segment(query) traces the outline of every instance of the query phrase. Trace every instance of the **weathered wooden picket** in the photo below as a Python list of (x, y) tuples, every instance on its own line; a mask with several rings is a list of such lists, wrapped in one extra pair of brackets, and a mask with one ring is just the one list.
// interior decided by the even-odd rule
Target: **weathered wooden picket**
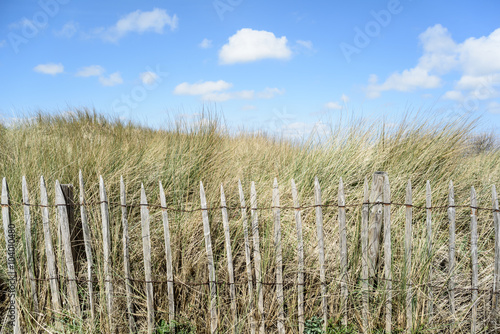
[[(391, 206), (405, 206), (404, 262), (403, 269), (406, 330), (410, 334), (414, 329), (417, 315), (414, 306), (416, 291), (412, 272), (414, 211), (411, 181), (407, 182), (405, 204), (392, 203), (389, 177), (385, 172), (375, 172), (371, 192), (366, 178), (361, 215), (361, 269), (360, 273), (361, 327), (364, 334), (373, 331), (373, 320), (370, 311), (371, 291), (377, 285), (384, 287), (385, 309), (380, 311), (385, 315), (385, 332), (393, 331), (393, 258), (391, 238)], [(259, 233), (259, 212), (255, 182), (251, 183), (249, 208), (247, 207), (241, 181), (238, 185), (244, 238), (245, 272), (248, 292), (247, 311), (243, 320), (238, 312), (233, 253), (228, 211), (223, 185), (220, 186), (220, 208), (208, 208), (203, 183), (200, 181), (200, 199), (209, 282), (208, 323), (212, 334), (220, 330), (215, 260), (211, 234), (209, 210), (221, 209), (226, 260), (229, 280), (228, 284), (233, 334), (241, 331), (241, 321), (247, 322), (251, 333), (265, 334), (268, 321), (265, 314), (261, 245)], [(32, 242), (32, 217), (30, 209), (38, 206), (41, 210), (46, 261), (52, 309), (56, 314), (66, 305), (76, 317), (82, 317), (81, 294), (77, 289), (74, 259), (72, 252), (70, 222), (67, 210), (67, 199), (58, 180), (55, 184), (55, 204), (64, 257), (64, 268), (58, 268), (52, 240), (54, 231), (50, 230), (49, 204), (44, 178), (40, 177), (40, 204), (30, 202), (27, 181), (22, 177), (22, 204), (24, 215), (26, 265), (34, 312), (38, 313), (39, 298), (35, 281), (42, 278), (35, 275)], [(111, 334), (117, 331), (114, 318), (118, 311), (113, 286), (113, 269), (111, 265), (111, 238), (109, 202), (103, 178), (99, 177), (99, 200), (102, 231), (103, 283), (106, 300), (99, 314), (95, 311), (93, 272), (93, 251), (101, 256), (92, 246), (83, 176), (79, 173), (79, 202), (87, 268), (87, 290), (91, 318), (103, 317)], [(291, 332), (287, 326), (283, 271), (280, 193), (277, 179), (274, 179), (272, 197), (275, 288), (276, 326), (278, 333)], [(339, 306), (343, 325), (348, 325), (349, 304), (353, 299), (348, 277), (349, 264), (346, 226), (347, 206), (343, 182), (340, 178), (338, 190), (338, 240), (340, 300), (332, 301)], [(144, 287), (146, 292), (147, 332), (153, 333), (156, 326), (151, 262), (150, 211), (144, 186), (140, 188), (140, 213), (144, 267)], [(306, 295), (302, 212), (295, 180), (290, 180), (297, 237), (296, 313), (299, 333), (304, 333)], [(324, 330), (332, 314), (329, 307), (326, 270), (327, 256), (335, 255), (325, 253), (322, 194), (317, 177), (314, 182), (314, 201), (316, 229), (319, 278), (321, 288), (320, 303)], [(478, 207), (475, 189), (471, 186), (470, 207), (470, 253), (471, 257), (470, 316), (471, 333), (479, 332), (485, 324), (478, 322)], [(129, 250), (130, 246), (125, 182), (120, 178), (120, 197), (123, 250), (123, 264), (128, 325), (131, 334), (139, 331), (135, 316)], [(495, 233), (491, 299), (491, 320), (494, 327), (499, 323), (500, 255), (500, 215), (496, 187), (492, 185), (492, 220), (484, 223), (493, 224)], [(457, 272), (455, 255), (456, 243), (456, 209), (453, 184), (450, 180), (447, 211), (449, 227), (448, 276), (447, 301), (452, 320), (456, 311), (455, 279)], [(162, 212), (166, 268), (168, 310), (169, 322), (176, 319), (176, 307), (174, 277), (169, 220), (166, 196), (161, 181), (159, 184), (160, 208)], [(426, 249), (429, 260), (426, 315), (431, 323), (435, 307), (435, 292), (432, 285), (433, 229), (431, 185), (427, 180), (425, 202)], [(6, 178), (2, 182), (1, 206), (6, 246), (9, 278), (16, 275), (16, 264), (9, 251), (14, 245), (11, 216), (12, 207)], [(12, 324), (15, 333), (23, 332), (15, 289), (10, 295), (12, 310), (3, 319), (12, 314), (12, 322), (2, 320), (4, 325)], [(67, 294), (62, 293), (58, 271), (66, 274)], [(376, 271), (383, 266), (383, 284), (377, 281)], [(383, 240), (383, 265), (379, 257), (379, 240)], [(248, 208), (251, 214), (249, 223), (247, 215)]]

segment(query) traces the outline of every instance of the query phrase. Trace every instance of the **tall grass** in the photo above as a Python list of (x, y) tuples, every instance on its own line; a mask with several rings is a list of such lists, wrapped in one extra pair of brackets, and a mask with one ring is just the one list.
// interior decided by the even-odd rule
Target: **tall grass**
[[(194, 123), (173, 123), (168, 129), (156, 130), (82, 110), (62, 116), (37, 115), (9, 125), (0, 125), (0, 176), (7, 178), (11, 192), (12, 214), (19, 242), (25, 239), (21, 200), (21, 176), (26, 175), (32, 203), (39, 203), (39, 177), (44, 175), (53, 204), (55, 179), (78, 186), (78, 170), (82, 170), (86, 185), (87, 202), (98, 202), (98, 176), (103, 175), (110, 202), (119, 202), (119, 180), (122, 175), (127, 185), (128, 203), (138, 203), (141, 182), (146, 187), (149, 204), (159, 204), (158, 181), (163, 181), (169, 207), (180, 209), (199, 208), (199, 182), (203, 180), (209, 207), (220, 207), (220, 183), (224, 184), (228, 206), (237, 208), (229, 211), (236, 273), (240, 329), (248, 329), (245, 262), (237, 183), (241, 178), (248, 204), (251, 180), (256, 182), (259, 207), (270, 208), (273, 177), (278, 177), (282, 206), (292, 206), (290, 179), (295, 179), (302, 205), (313, 205), (313, 180), (316, 175), (321, 183), (324, 204), (336, 204), (339, 178), (343, 178), (347, 203), (361, 204), (363, 179), (380, 170), (389, 173), (393, 202), (404, 203), (406, 181), (411, 178), (415, 205), (425, 205), (425, 181), (431, 180), (434, 206), (446, 205), (448, 182), (454, 180), (456, 204), (468, 204), (471, 186), (476, 187), (480, 207), (491, 207), (491, 185), (500, 186), (500, 152), (493, 136), (483, 137), (474, 134), (475, 122), (467, 119), (430, 124), (420, 117), (409, 118), (389, 127), (382, 122), (355, 121), (334, 126), (327, 136), (307, 138), (300, 142), (254, 133), (229, 134), (217, 115), (205, 115)], [(208, 278), (200, 212), (186, 213), (171, 210), (170, 218), (178, 322), (193, 324), (198, 332), (206, 331), (208, 319), (208, 286), (188, 286), (194, 282), (206, 282)], [(89, 211), (96, 284), (97, 314), (103, 317), (94, 323), (90, 320), (86, 290), (86, 267), (84, 257), (78, 268), (80, 294), (85, 310), (82, 320), (66, 312), (62, 317), (65, 332), (107, 333), (102, 252), (102, 241), (99, 206), (92, 206)], [(447, 300), (447, 268), (448, 228), (446, 211), (434, 211), (434, 225), (435, 317), (427, 332), (437, 332), (450, 324)], [(50, 299), (47, 281), (38, 281), (40, 307), (45, 314), (34, 314), (27, 276), (23, 241), (17, 244), (18, 290), (22, 325), (26, 332), (57, 331), (50, 310)], [(350, 301), (348, 322), (357, 328), (361, 322), (360, 293), (360, 208), (349, 208), (347, 215)], [(418, 325), (425, 325), (427, 273), (425, 211), (415, 209), (412, 275), (417, 288), (414, 311)], [(330, 316), (335, 322), (340, 317), (339, 254), (337, 208), (324, 208), (327, 268)], [(320, 314), (320, 294), (314, 210), (303, 210), (306, 263), (306, 319)], [(404, 208), (393, 208), (394, 328), (405, 328), (403, 260), (404, 252)], [(115, 284), (117, 313), (113, 317), (120, 332), (128, 331), (123, 280), (122, 235), (119, 206), (111, 206), (112, 267)], [(491, 289), (494, 233), (491, 212), (479, 211), (480, 289)], [(470, 287), (469, 210), (457, 209), (457, 287)], [(284, 276), (285, 282), (296, 282), (297, 268), (294, 211), (282, 210), (282, 227)], [(166, 274), (161, 211), (151, 208), (151, 231), (153, 280), (165, 280)], [(273, 222), (271, 210), (261, 210), (259, 220), (265, 281), (274, 282)], [(129, 208), (130, 255), (133, 278), (144, 279), (141, 232), (138, 208)], [(228, 281), (221, 210), (211, 210), (210, 220), (218, 281)], [(32, 207), (36, 277), (46, 278), (45, 253), (39, 208)], [(293, 284), (285, 286), (287, 327), (291, 333), (298, 331), (296, 289)], [(137, 281), (134, 285), (135, 316), (141, 330), (145, 330), (146, 300), (143, 283)], [(456, 328), (467, 331), (470, 293), (458, 291)], [(219, 285), (221, 332), (230, 331), (229, 287)], [(371, 314), (374, 327), (383, 328), (384, 297), (381, 287), (371, 297)], [(166, 284), (154, 284), (157, 321), (167, 319), (168, 305)], [(277, 314), (273, 287), (265, 286), (268, 326), (274, 331)], [(7, 308), (6, 258), (2, 255), (0, 259), (0, 310)], [(481, 318), (490, 297), (487, 292), (480, 291)], [(57, 250), (59, 274), (65, 273), (61, 252)], [(57, 245), (55, 212), (51, 211), (53, 237)], [(0, 253), (4, 254), (5, 244), (2, 237)]]

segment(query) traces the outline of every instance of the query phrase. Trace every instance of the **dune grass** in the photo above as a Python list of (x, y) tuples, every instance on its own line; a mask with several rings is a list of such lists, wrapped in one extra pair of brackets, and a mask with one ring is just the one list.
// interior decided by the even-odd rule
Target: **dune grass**
[[(57, 332), (53, 318), (63, 319), (64, 332), (107, 333), (102, 252), (102, 240), (99, 206), (91, 206), (89, 212), (95, 275), (98, 320), (92, 323), (88, 309), (85, 257), (78, 269), (80, 299), (84, 308), (83, 318), (76, 318), (67, 311), (61, 315), (52, 314), (47, 280), (37, 282), (40, 304), (44, 314), (34, 314), (26, 270), (23, 214), (21, 204), (21, 177), (26, 175), (32, 203), (39, 203), (39, 177), (43, 175), (48, 186), (49, 200), (53, 204), (55, 181), (74, 184), (78, 193), (78, 171), (82, 169), (88, 203), (98, 202), (98, 176), (103, 175), (110, 202), (119, 202), (119, 182), (122, 175), (126, 183), (128, 202), (138, 204), (141, 182), (145, 186), (149, 204), (159, 204), (158, 181), (162, 181), (169, 207), (179, 209), (199, 208), (199, 182), (203, 180), (209, 207), (220, 207), (220, 183), (224, 186), (229, 211), (238, 300), (239, 330), (248, 330), (245, 261), (237, 182), (241, 179), (248, 204), (251, 181), (255, 181), (261, 210), (259, 223), (265, 282), (274, 282), (274, 254), (271, 203), (272, 181), (278, 177), (282, 206), (292, 206), (290, 179), (295, 179), (302, 205), (314, 205), (313, 181), (316, 175), (321, 183), (323, 204), (336, 204), (339, 178), (343, 178), (347, 204), (361, 204), (363, 196), (363, 181), (377, 171), (387, 171), (391, 182), (392, 202), (403, 204), (406, 182), (412, 180), (414, 205), (425, 206), (425, 182), (431, 181), (434, 206), (447, 205), (448, 181), (454, 180), (456, 205), (469, 205), (471, 185), (476, 188), (480, 207), (491, 207), (491, 185), (500, 186), (500, 151), (494, 135), (482, 136), (474, 132), (475, 121), (466, 119), (431, 124), (418, 117), (411, 117), (390, 127), (382, 122), (353, 121), (332, 126), (328, 135), (296, 141), (250, 132), (229, 135), (217, 114), (204, 115), (195, 123), (173, 123), (168, 129), (157, 130), (105, 117), (86, 110), (82, 110), (61, 116), (38, 115), (7, 125), (0, 125), (0, 177), (6, 177), (10, 187), (13, 219), (16, 225), (18, 290), (22, 325), (26, 332)], [(425, 210), (414, 209), (413, 274), (416, 291), (414, 302), (415, 323), (420, 332), (432, 333), (448, 328), (450, 323), (459, 331), (468, 332), (470, 312), (470, 291), (457, 291), (457, 319), (450, 319), (447, 294), (448, 224), (446, 210), (433, 212), (434, 252), (432, 263), (435, 274), (435, 312), (431, 325), (426, 315), (428, 259), (426, 252)], [(209, 329), (208, 287), (188, 284), (208, 281), (201, 212), (180, 212), (169, 210), (176, 294), (177, 322), (197, 332), (205, 332)], [(485, 328), (488, 317), (493, 268), (494, 229), (491, 211), (479, 210), (479, 316)], [(360, 236), (361, 209), (355, 206), (347, 211), (350, 304), (348, 322), (358, 331), (361, 323), (360, 266), (361, 251)], [(334, 324), (340, 319), (339, 254), (337, 207), (324, 207), (324, 219), (330, 318)], [(306, 271), (306, 320), (321, 314), (317, 246), (314, 209), (303, 210)], [(404, 207), (392, 207), (392, 219), (394, 296), (393, 315), (395, 330), (405, 328), (405, 304), (403, 268), (404, 246)], [(113, 318), (120, 332), (127, 332), (120, 207), (111, 205), (112, 265), (117, 311)], [(457, 287), (470, 288), (470, 209), (457, 209)], [(283, 265), (285, 282), (297, 282), (297, 239), (293, 210), (282, 210)], [(151, 231), (153, 280), (164, 280), (166, 276), (161, 210), (151, 208)], [(144, 279), (139, 208), (133, 206), (129, 211), (130, 255), (133, 279)], [(221, 213), (215, 209), (209, 212), (218, 281), (228, 282)], [(39, 208), (32, 207), (36, 277), (47, 278), (43, 237)], [(287, 332), (298, 332), (296, 284), (285, 285), (286, 321)], [(221, 333), (232, 329), (228, 285), (220, 284), (218, 295)], [(164, 327), (168, 318), (167, 284), (154, 284), (156, 321)], [(143, 283), (137, 281), (134, 285), (135, 318), (141, 331), (145, 331), (146, 299)], [(374, 328), (383, 328), (384, 295), (383, 286), (376, 289), (371, 297), (371, 317)], [(265, 285), (265, 294), (268, 328), (275, 331), (277, 312), (273, 285)], [(0, 258), (0, 314), (7, 308), (6, 260), (4, 254)], [(51, 209), (53, 240), (57, 246), (55, 212)], [(59, 274), (64, 274), (62, 254), (57, 250)], [(5, 241), (0, 240), (0, 253), (5, 254)]]

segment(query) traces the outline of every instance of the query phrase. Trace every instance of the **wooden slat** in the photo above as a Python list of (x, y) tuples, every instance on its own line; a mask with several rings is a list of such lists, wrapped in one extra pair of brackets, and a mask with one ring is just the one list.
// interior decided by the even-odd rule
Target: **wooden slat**
[(281, 232), (280, 215), (280, 211), (279, 204), (280, 206), (278, 182), (276, 177), (273, 184), (273, 193), (272, 198), (274, 225), (274, 237), (276, 276), (276, 291), (278, 306), (278, 319), (277, 323), (278, 327), (278, 333), (283, 334), (285, 333), (285, 328), (284, 321), (285, 323), (284, 308), (283, 283), (282, 262)]
[(150, 229), (150, 221), (148, 204), (143, 184), (141, 184), (141, 188), (140, 211), (141, 215), (142, 237), (143, 250), (144, 266), (146, 286), (147, 308), (147, 329), (148, 334), (152, 334), (155, 329), (155, 320), (153, 300), (154, 299), (151, 264), (151, 252)]
[(472, 287), (472, 296), (471, 300), (472, 304), (471, 319), (471, 333), (478, 333), (477, 314), (478, 285), (478, 256), (477, 239), (478, 241), (477, 232), (477, 198), (476, 193), (474, 187), (471, 187), (471, 251), (472, 281), (471, 279)]
[(248, 227), (247, 210), (243, 190), (240, 179), (238, 183), (239, 194), (241, 206), (241, 212), (243, 225), (244, 239), (245, 257), (246, 265), (246, 269), (248, 284), (248, 294), (249, 298), (248, 307), (248, 317), (250, 325), (250, 330), (251, 334), (255, 334), (256, 330), (256, 324), (254, 319), (253, 290), (253, 279), (251, 261), (251, 248), (249, 238)]
[(409, 180), (407, 185), (406, 192), (406, 213), (405, 236), (405, 265), (406, 287), (406, 325), (407, 333), (412, 333), (413, 327), (413, 313), (412, 296), (413, 292), (412, 285), (412, 262), (411, 260), (412, 254), (412, 196), (411, 181)]
[(339, 183), (338, 197), (338, 201), (339, 211), (338, 215), (339, 223), (340, 254), (341, 264), (341, 275), (340, 279), (341, 291), (342, 301), (341, 299), (342, 311), (342, 322), (345, 327), (348, 323), (348, 301), (347, 270), (348, 263), (347, 254), (347, 247), (346, 224), (346, 215), (344, 187), (343, 182), (341, 177)]
[(56, 181), (55, 188), (55, 203), (57, 207), (58, 213), (59, 224), (61, 231), (62, 243), (64, 251), (64, 257), (68, 279), (67, 283), (68, 289), (68, 300), (73, 313), (79, 317), (80, 315), (80, 304), (78, 294), (78, 290), (76, 282), (76, 278), (71, 245), (71, 238), (68, 215), (67, 211), (65, 198), (59, 181)]
[(237, 332), (238, 317), (237, 316), (236, 293), (235, 289), (232, 250), (230, 236), (230, 232), (228, 215), (227, 210), (226, 200), (223, 187), (221, 183), (221, 205), (223, 225), (224, 231), (227, 262), (228, 270), (229, 282), (231, 305), (231, 309), (233, 321), (232, 327), (233, 329), (233, 333)]
[(498, 199), (495, 184), (492, 187), (492, 198), (493, 212), (495, 232), (495, 260), (493, 280), (492, 299), (492, 311), (493, 325), (496, 326), (498, 322), (499, 315), (498, 311), (499, 305), (500, 277), (500, 216)]
[(159, 183), (160, 194), (160, 198), (162, 209), (162, 213), (164, 232), (164, 237), (166, 258), (167, 284), (167, 288), (169, 307), (169, 320), (172, 325), (175, 320), (175, 309), (173, 273), (172, 256), (171, 246), (170, 239), (170, 232), (168, 214), (166, 207), (167, 207), (165, 193), (161, 181)]
[(59, 285), (59, 280), (56, 267), (56, 261), (50, 229), (49, 216), (48, 197), (45, 182), (43, 176), (40, 177), (40, 197), (43, 231), (44, 235), (45, 249), (49, 279), (49, 283), (51, 294), (52, 307), (54, 312), (59, 313), (62, 309)]
[(88, 218), (86, 204), (85, 199), (84, 182), (82, 172), (80, 169), (79, 174), (79, 180), (80, 194), (79, 198), (80, 202), (80, 208), (85, 250), (87, 262), (87, 281), (89, 300), (89, 304), (91, 315), (92, 320), (95, 320), (95, 308), (94, 304), (93, 281), (93, 271), (92, 273), (93, 262), (91, 244), (91, 236), (89, 227), (88, 222)]
[(369, 199), (369, 186), (367, 180), (365, 176), (364, 185), (364, 192), (362, 210), (361, 242), (362, 256), (362, 271), (361, 275), (362, 285), (362, 298), (363, 302), (362, 313), (362, 317), (363, 333), (365, 334), (370, 332), (369, 305), (369, 296), (368, 273), (368, 241), (369, 207), (370, 206)]
[(205, 193), (202, 182), (200, 180), (200, 197), (204, 230), (205, 244), (208, 265), (209, 275), (210, 301), (210, 317), (211, 315), (210, 323), (211, 333), (216, 333), (218, 328), (217, 309), (217, 301), (216, 276), (215, 272), (211, 238), (209, 220)]
[(378, 260), (380, 249), (380, 237), (382, 226), (382, 218), (383, 208), (382, 208), (384, 176), (386, 173), (378, 171), (374, 173), (373, 178), (369, 201), (371, 204), (371, 211), (369, 215), (368, 247), (369, 278), (372, 285), (375, 285), (377, 280), (377, 274), (379, 259)]
[(108, 199), (102, 175), (99, 179), (100, 207), (101, 211), (103, 244), (104, 268), (104, 281), (106, 295), (108, 316), (109, 329), (111, 333), (115, 332), (113, 317), (114, 316), (113, 293), (113, 284), (112, 284), (110, 255), (111, 243)]
[(34, 269), (33, 252), (32, 248), (31, 221), (30, 207), (29, 194), (25, 176), (22, 176), (22, 188), (23, 206), (25, 226), (25, 238), (26, 260), (27, 258), (26, 264), (28, 268), (28, 276), (30, 284), (31, 294), (33, 305), (33, 309), (36, 314), (38, 314), (38, 308), (37, 285), (35, 280)]
[(257, 200), (257, 196), (255, 186), (255, 184), (252, 180), (251, 187), (251, 208), (252, 230), (253, 237), (254, 255), (255, 276), (256, 280), (256, 286), (258, 297), (258, 308), (260, 319), (259, 334), (265, 334), (266, 330), (265, 325), (264, 300), (263, 289), (261, 260), (260, 245), (258, 222)]
[(130, 269), (129, 242), (129, 235), (128, 218), (127, 207), (126, 190), (124, 181), (122, 175), (120, 178), (120, 192), (121, 214), (121, 219), (123, 231), (123, 240), (122, 238), (123, 248), (124, 274), (125, 278), (126, 298), (128, 318), (129, 327), (129, 331), (131, 334), (137, 332), (137, 328), (134, 316), (134, 306), (132, 298), (131, 272)]
[(297, 288), (298, 298), (298, 314), (299, 330), (299, 334), (303, 334), (305, 329), (304, 306), (304, 249), (303, 240), (302, 223), (300, 206), (298, 196), (297, 188), (294, 179), (291, 180), (292, 194), (295, 210), (295, 217), (297, 229), (297, 246), (298, 268)]
[[(15, 255), (15, 228), (11, 221), (10, 202), (9, 190), (5, 176), (2, 181), (1, 205), (2, 209), (2, 219), (6, 246), (7, 270), (9, 282), (9, 289), (11, 284), (14, 285), (14, 289), (13, 293), (9, 293), (10, 301), (10, 305), (13, 305), (13, 315), (10, 308), (9, 306), (9, 316), (8, 320), (10, 329), (11, 327), (14, 334), (18, 334), (21, 333), (18, 304), (16, 297), (16, 284), (17, 286)], [(11, 318), (12, 315), (14, 319)]]
[(454, 190), (453, 183), (454, 182), (450, 181), (449, 186), (449, 191), (448, 200), (449, 204), (448, 208), (449, 230), (449, 282), (448, 286), (449, 292), (449, 303), (452, 323), (452, 326), (455, 318), (455, 258), (455, 229), (456, 213), (454, 197)]
[(428, 313), (429, 323), (432, 323), (433, 317), (433, 290), (432, 286), (433, 278), (433, 260), (432, 237), (432, 214), (431, 210), (432, 206), (431, 191), (430, 181), (427, 179), (426, 186), (426, 214), (427, 236), (427, 248), (429, 268), (428, 279)]
[(388, 174), (384, 174), (384, 188), (383, 192), (384, 210), (384, 261), (385, 287), (386, 291), (385, 320), (386, 318), (385, 325), (386, 333), (392, 333), (392, 254), (391, 231), (391, 192)]
[(321, 191), (318, 179), (315, 176), (314, 187), (315, 191), (316, 223), (317, 230), (318, 248), (319, 253), (320, 275), (322, 302), (323, 329), (326, 333), (326, 331), (328, 320), (327, 288), (326, 279), (325, 261), (324, 244), (323, 221), (322, 206)]

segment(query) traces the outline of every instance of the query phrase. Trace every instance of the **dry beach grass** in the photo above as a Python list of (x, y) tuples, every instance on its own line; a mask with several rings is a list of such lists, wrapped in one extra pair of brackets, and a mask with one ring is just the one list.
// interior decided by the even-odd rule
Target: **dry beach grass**
[[(470, 187), (474, 186), (478, 194), (478, 206), (491, 208), (491, 186), (500, 186), (500, 149), (493, 136), (481, 136), (474, 133), (475, 122), (467, 119), (431, 124), (416, 116), (389, 128), (382, 122), (351, 122), (333, 127), (329, 137), (305, 139), (301, 142), (252, 133), (228, 134), (217, 115), (205, 115), (204, 121), (191, 124), (175, 123), (168, 129), (156, 130), (108, 118), (83, 110), (63, 116), (38, 115), (9, 125), (0, 125), (0, 177), (6, 177), (11, 191), (12, 217), (16, 226), (17, 240), (24, 240), (23, 214), (21, 204), (21, 177), (26, 175), (32, 203), (39, 203), (39, 177), (44, 175), (49, 191), (49, 201), (53, 204), (55, 180), (78, 185), (78, 173), (81, 168), (85, 180), (87, 201), (98, 202), (98, 176), (103, 175), (110, 202), (119, 202), (119, 182), (122, 175), (127, 185), (128, 203), (138, 203), (141, 183), (145, 186), (149, 204), (159, 204), (158, 181), (162, 181), (167, 197), (167, 207), (181, 209), (200, 208), (199, 181), (203, 180), (209, 207), (220, 207), (220, 183), (224, 184), (229, 213), (238, 302), (239, 329), (248, 330), (245, 261), (237, 182), (241, 180), (248, 203), (251, 180), (256, 182), (259, 206), (270, 209), (273, 178), (278, 177), (282, 206), (292, 206), (290, 180), (295, 179), (302, 205), (314, 205), (313, 181), (316, 175), (321, 185), (324, 204), (337, 204), (339, 177), (343, 178), (347, 204), (360, 204), (363, 199), (363, 180), (377, 171), (386, 171), (390, 178), (393, 203), (404, 203), (405, 187), (409, 178), (412, 182), (414, 205), (425, 206), (425, 184), (428, 179), (432, 185), (433, 206), (447, 206), (448, 182), (454, 180), (456, 205), (470, 205)], [(469, 332), (470, 294), (470, 208), (457, 210), (457, 286), (466, 289), (457, 291), (457, 319), (450, 319), (447, 294), (448, 224), (446, 209), (433, 211), (435, 312), (430, 325), (426, 316), (427, 272), (425, 210), (414, 209), (413, 254), (412, 274), (416, 290), (414, 305), (415, 321), (421, 332), (435, 333), (449, 327), (450, 321), (460, 331)], [(206, 282), (208, 278), (201, 212), (179, 212), (171, 210), (170, 221), (178, 322), (195, 325), (199, 333), (209, 329), (208, 290), (207, 285), (189, 286), (194, 282)], [(56, 330), (49, 311), (50, 299), (47, 281), (37, 281), (40, 305), (45, 315), (34, 314), (27, 276), (23, 242), (17, 242), (18, 294), (23, 328), (32, 333)], [(288, 332), (297, 332), (297, 237), (293, 210), (282, 210), (283, 265), (285, 285), (286, 327)], [(348, 279), (350, 298), (348, 322), (357, 328), (361, 325), (360, 269), (361, 250), (360, 239), (361, 207), (351, 207), (347, 212)], [(479, 209), (479, 316), (485, 326), (489, 307), (493, 268), (494, 229), (490, 211)], [(330, 316), (335, 323), (340, 318), (339, 253), (337, 207), (323, 208)], [(306, 282), (306, 319), (321, 313), (320, 293), (314, 208), (302, 211), (304, 227)], [(397, 330), (405, 327), (405, 299), (402, 276), (404, 251), (404, 207), (392, 207), (394, 326)], [(120, 332), (127, 332), (127, 325), (121, 237), (120, 206), (111, 206), (112, 267), (115, 286), (117, 312), (114, 318)], [(85, 307), (82, 320), (67, 311), (62, 315), (65, 332), (107, 333), (107, 321), (92, 321), (87, 310), (85, 258), (78, 270), (80, 298)], [(105, 316), (102, 247), (99, 206), (93, 206), (89, 211), (96, 284), (97, 316)], [(263, 209), (259, 213), (264, 282), (274, 282), (274, 255), (272, 210)], [(151, 208), (151, 231), (153, 280), (164, 280), (166, 273), (161, 210)], [(129, 211), (130, 255), (133, 278), (144, 279), (139, 207), (131, 207)], [(221, 213), (214, 209), (209, 212), (218, 281), (228, 282)], [(40, 212), (35, 206), (32, 210), (36, 277), (46, 278), (46, 266)], [(230, 332), (231, 317), (228, 286), (221, 283), (219, 287), (219, 312), (221, 332)], [(384, 328), (384, 287), (380, 284), (371, 297), (371, 315), (374, 328)], [(135, 318), (141, 330), (145, 330), (146, 298), (143, 283), (134, 282)], [(0, 314), (4, 314), (7, 304), (5, 241), (0, 239)], [(156, 319), (168, 319), (167, 284), (154, 284)], [(268, 328), (275, 332), (277, 310), (273, 285), (265, 285)], [(52, 218), (52, 232), (57, 230)]]

